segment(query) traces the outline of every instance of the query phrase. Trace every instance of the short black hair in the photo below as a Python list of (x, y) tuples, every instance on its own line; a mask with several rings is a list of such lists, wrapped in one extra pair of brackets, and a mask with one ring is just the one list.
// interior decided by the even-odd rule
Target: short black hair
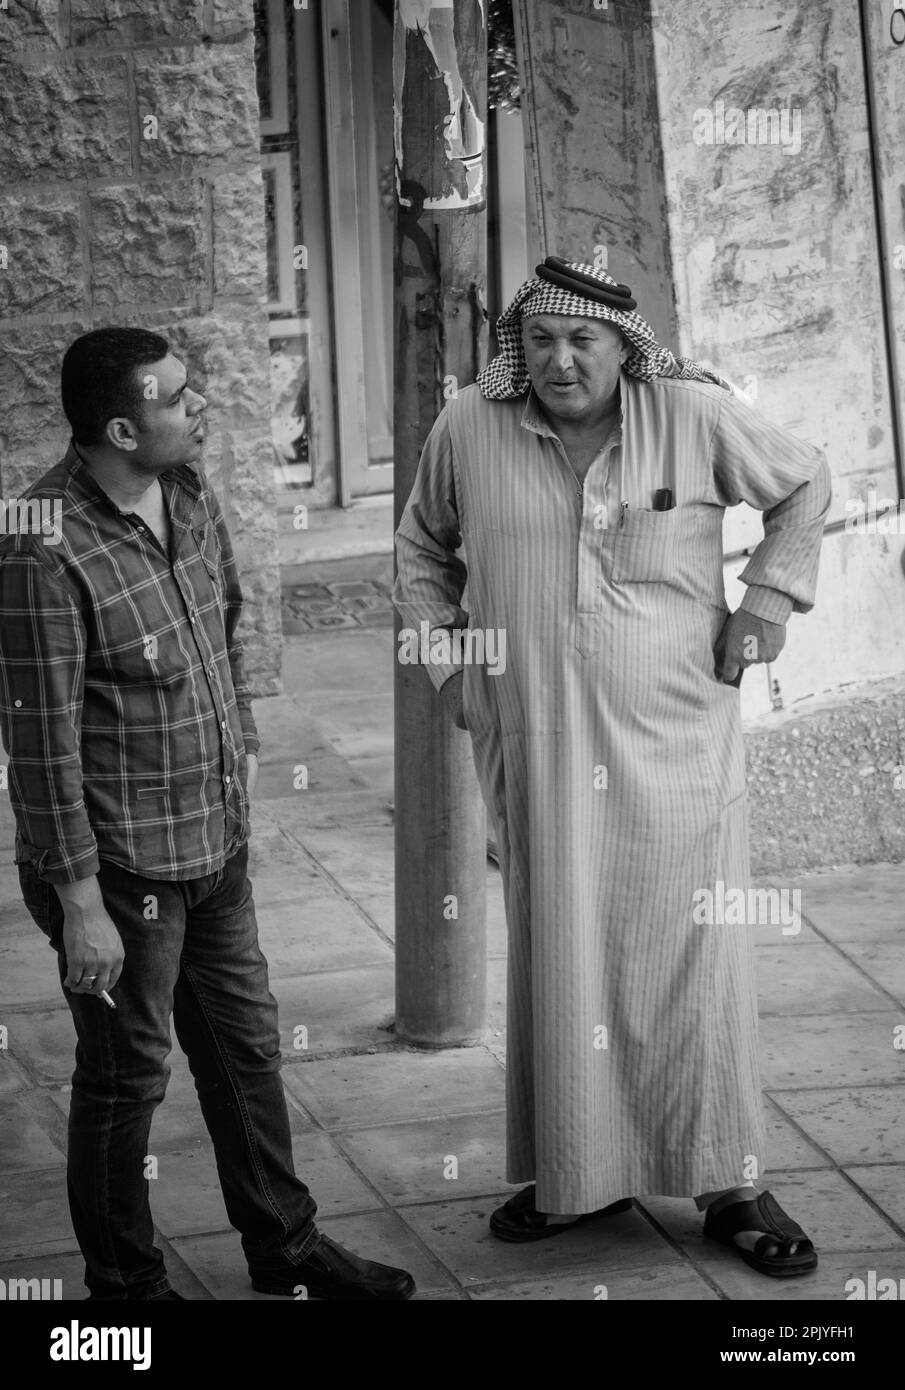
[(106, 426), (110, 419), (121, 416), (140, 422), (144, 404), (143, 388), (137, 369), (160, 361), (169, 351), (168, 341), (156, 333), (133, 327), (105, 327), (90, 332), (73, 341), (64, 355), (61, 372), (61, 390), (63, 410), (70, 424), (74, 442), (88, 446), (102, 443)]

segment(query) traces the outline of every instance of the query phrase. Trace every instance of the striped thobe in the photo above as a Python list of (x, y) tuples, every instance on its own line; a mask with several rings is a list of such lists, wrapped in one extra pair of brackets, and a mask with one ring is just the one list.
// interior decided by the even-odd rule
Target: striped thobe
[[(538, 1210), (582, 1213), (635, 1194), (693, 1195), (730, 1187), (765, 1169), (757, 1053), (757, 1012), (750, 933), (740, 926), (697, 924), (697, 889), (748, 888), (745, 766), (737, 690), (715, 679), (713, 645), (726, 615), (721, 538), (722, 510), (743, 500), (765, 512), (764, 536), (741, 577), (748, 585), (743, 608), (777, 623), (813, 605), (822, 528), (830, 497), (828, 468), (819, 451), (770, 423), (719, 386), (665, 378), (643, 383), (622, 372), (620, 420), (580, 484), (535, 397), (492, 403), (470, 386), (447, 404), (431, 432), (397, 535), (398, 577), (394, 598), (406, 625), (505, 631), (505, 671), (465, 663), (463, 701), (483, 795), (496, 824), (509, 930), (507, 1110), (507, 1177), (513, 1183), (536, 1180)], [(653, 511), (653, 492), (670, 487), (677, 506)], [(438, 689), (457, 666), (426, 667)]]

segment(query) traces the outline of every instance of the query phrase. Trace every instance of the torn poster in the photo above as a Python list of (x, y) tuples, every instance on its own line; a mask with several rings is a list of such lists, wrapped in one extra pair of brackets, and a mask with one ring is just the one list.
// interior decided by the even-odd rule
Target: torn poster
[(394, 120), (397, 196), (401, 205), (411, 207), (414, 200), (431, 209), (459, 209), (482, 206), (485, 199), (485, 125), (477, 113), (485, 107), (484, 16), (483, 0), (397, 0), (397, 18), (394, 37)]

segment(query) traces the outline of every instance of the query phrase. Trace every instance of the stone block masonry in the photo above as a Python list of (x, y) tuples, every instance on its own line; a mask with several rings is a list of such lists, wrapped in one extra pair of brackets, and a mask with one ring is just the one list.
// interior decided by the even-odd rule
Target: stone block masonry
[(279, 692), (281, 649), (276, 507), (273, 484), (265, 268), (264, 198), (260, 167), (252, 0), (154, 0), (9, 0), (0, 17), (0, 495), (19, 494), (63, 455), (69, 433), (59, 405), (59, 365), (65, 347), (80, 333), (105, 324), (136, 324), (165, 334), (189, 368), (191, 382), (208, 398), (208, 440), (203, 461), (231, 526), (246, 595), (243, 635), (250, 679), (256, 695)]

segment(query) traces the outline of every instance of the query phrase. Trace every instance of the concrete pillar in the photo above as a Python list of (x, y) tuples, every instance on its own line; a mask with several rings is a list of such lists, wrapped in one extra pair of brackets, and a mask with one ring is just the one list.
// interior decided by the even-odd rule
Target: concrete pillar
[[(486, 349), (486, 30), (481, 0), (426, 4), (419, 0), (396, 0), (394, 70), (397, 168), (397, 226), (395, 306), (395, 518), (398, 522), (412, 486), (422, 445), (444, 403), (444, 392), (472, 383), (483, 362)], [(484, 1030), (486, 994), (485, 924), (486, 850), (485, 818), (467, 734), (451, 725), (424, 670), (395, 662), (396, 829), (396, 1033), (402, 1039), (429, 1047), (476, 1043)]]

